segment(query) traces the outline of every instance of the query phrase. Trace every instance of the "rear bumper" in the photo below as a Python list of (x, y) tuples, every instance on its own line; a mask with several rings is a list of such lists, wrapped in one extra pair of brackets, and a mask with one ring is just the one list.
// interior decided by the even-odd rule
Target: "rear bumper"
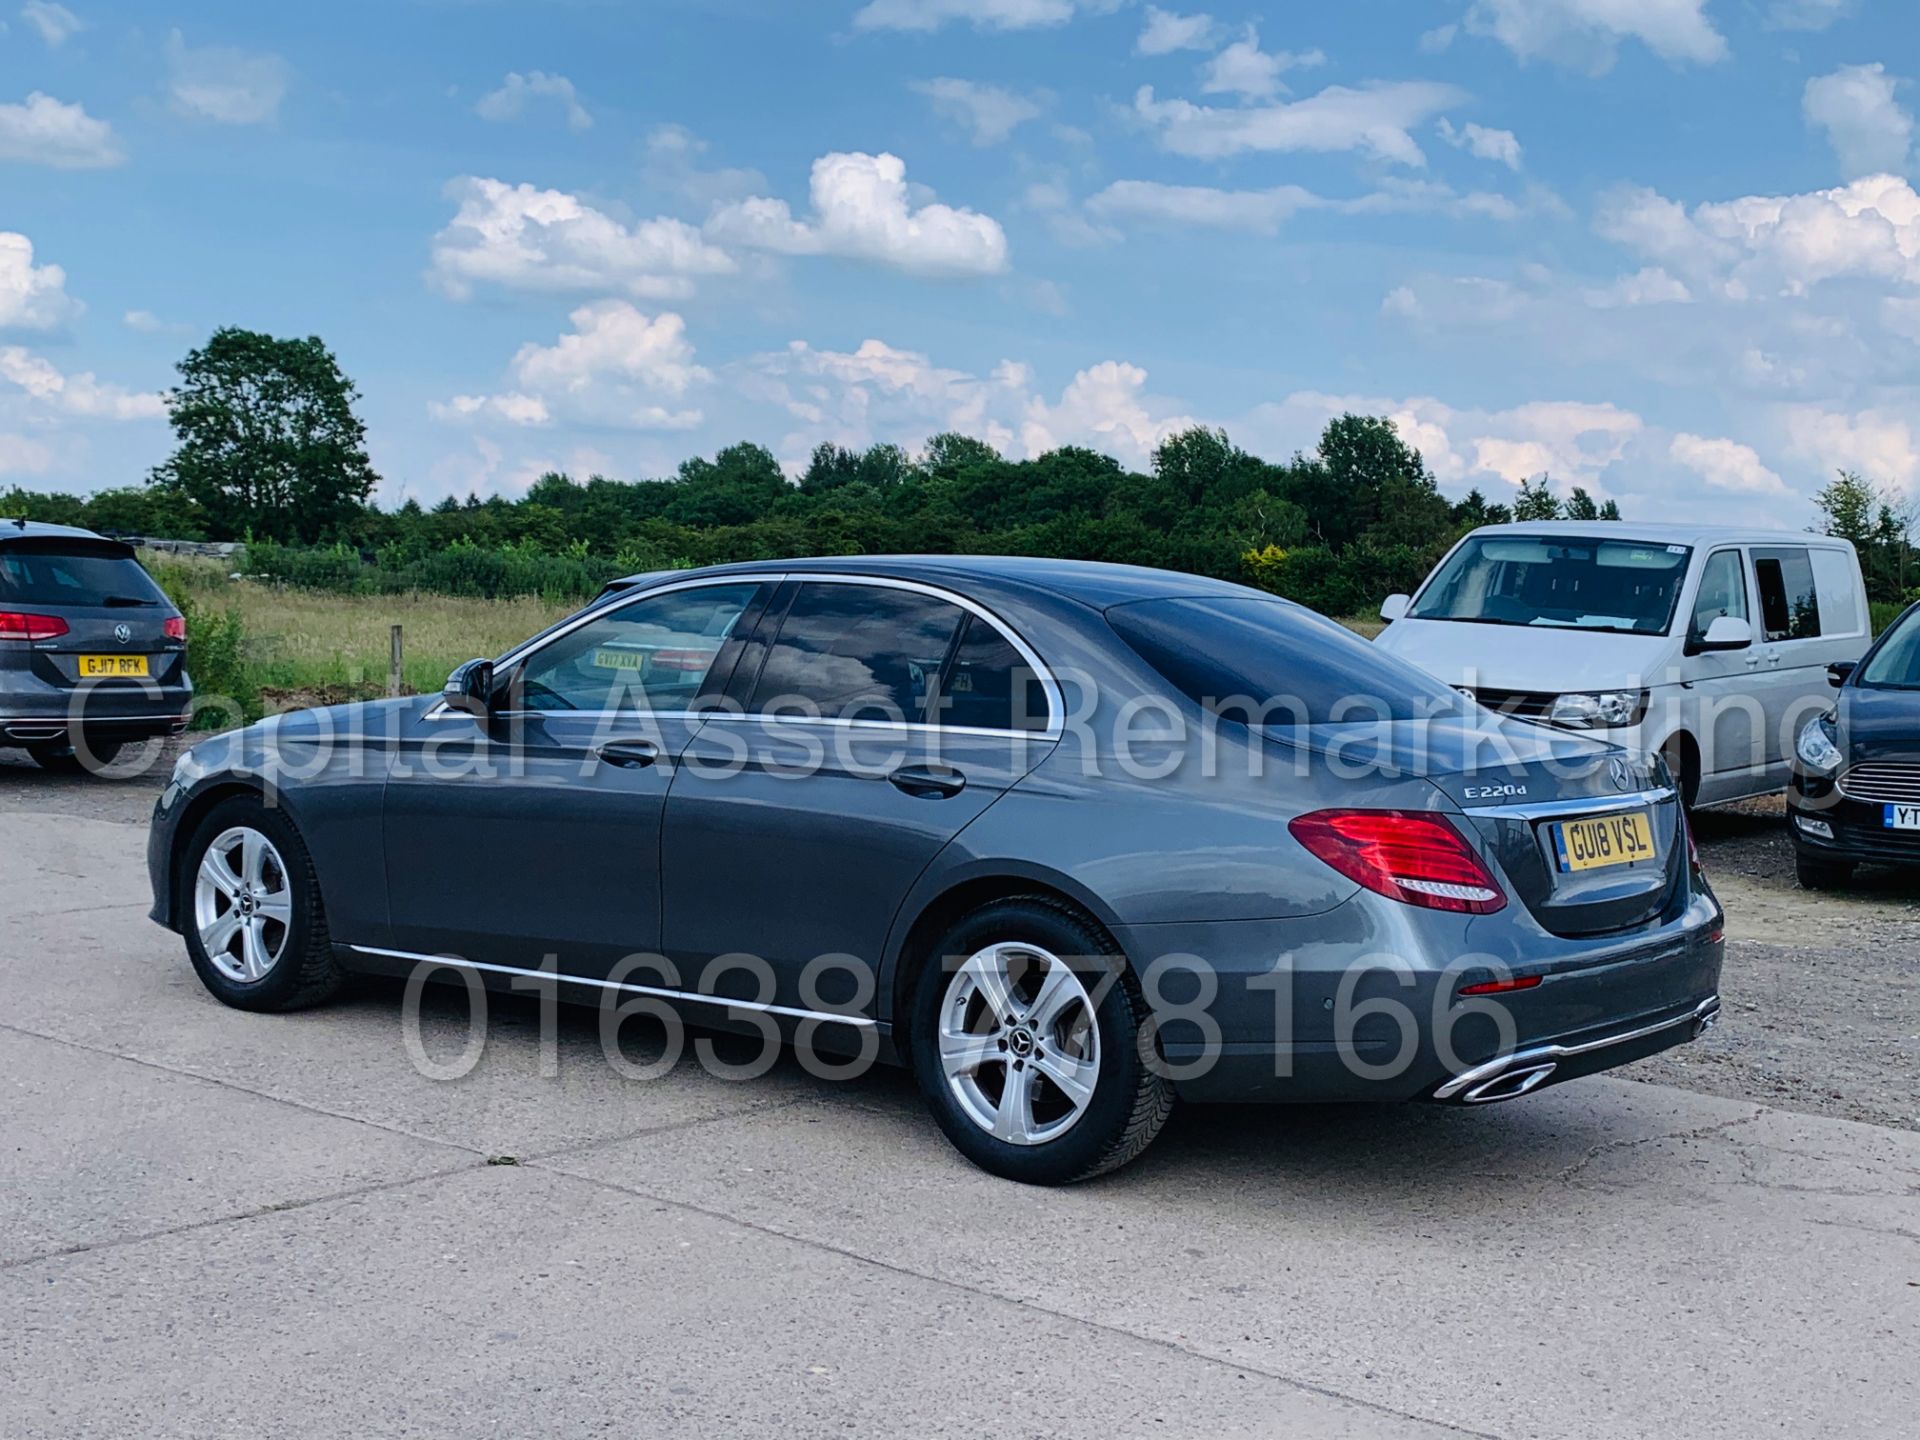
[(188, 722), (195, 691), (182, 672), (175, 684), (121, 681), (93, 683), (82, 689), (57, 686), (21, 669), (0, 669), (0, 746), (63, 742), (77, 730), (97, 739), (131, 741), (181, 732)]
[(1650, 1056), (1701, 1036), (1718, 1023), (1721, 1011), (1720, 997), (1714, 994), (1684, 1013), (1595, 1036), (1533, 1046), (1500, 1056), (1455, 1076), (1434, 1090), (1432, 1100), (1471, 1105), (1513, 1099), (1553, 1083), (1595, 1073)]
[(90, 709), (77, 721), (63, 708), (57, 713), (40, 716), (13, 714), (0, 717), (0, 744), (19, 746), (66, 742), (76, 729), (96, 741), (134, 741), (183, 733), (189, 721), (189, 714), (183, 700), (177, 708), (165, 708), (157, 712), (94, 714)]

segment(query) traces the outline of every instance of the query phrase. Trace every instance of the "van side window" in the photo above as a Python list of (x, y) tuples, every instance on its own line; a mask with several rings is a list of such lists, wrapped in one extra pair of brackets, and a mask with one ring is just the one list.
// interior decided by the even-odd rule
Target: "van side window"
[(1802, 547), (1758, 548), (1753, 551), (1765, 639), (1770, 642), (1818, 638), (1822, 633), (1820, 609), (1809, 552)]
[(1859, 586), (1855, 562), (1844, 550), (1819, 548), (1811, 550), (1811, 559), (1820, 614), (1822, 634), (1828, 636), (1865, 634), (1867, 622), (1861, 612)]
[(1693, 639), (1703, 639), (1714, 620), (1724, 617), (1746, 620), (1750, 619), (1742, 554), (1737, 550), (1722, 550), (1710, 556), (1703, 570), (1690, 632)]

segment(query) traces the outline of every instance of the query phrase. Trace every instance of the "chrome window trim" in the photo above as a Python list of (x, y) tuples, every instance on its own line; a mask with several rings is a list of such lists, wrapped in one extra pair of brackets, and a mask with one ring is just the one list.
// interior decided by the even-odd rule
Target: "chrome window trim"
[(652, 986), (613, 981), (558, 972), (471, 961), (447, 955), (431, 955), (400, 950), (350, 944), (346, 947), (356, 953), (479, 972), (547, 980), (677, 1001), (746, 1010), (804, 1020), (811, 1019), (862, 1028), (875, 1028), (878, 1021), (864, 1015), (819, 1011)]
[(1647, 790), (1633, 794), (1614, 797), (1577, 799), (1529, 804), (1497, 805), (1463, 808), (1463, 814), (1476, 818), (1512, 817), (1530, 820), (1574, 816), (1605, 814), (1673, 802), (1677, 793), (1667, 790)]
[[(989, 624), (1030, 665), (1048, 704), (1047, 726), (1039, 730), (1006, 729), (933, 725), (926, 722), (846, 719), (827, 717), (737, 714), (729, 711), (507, 711), (503, 716), (560, 715), (575, 719), (607, 719), (676, 718), (794, 724), (822, 724), (836, 727), (897, 730), (966, 736), (1017, 737), (1034, 741), (1058, 740), (1064, 732), (1065, 699), (1057, 681), (1035, 650), (1013, 628), (980, 603), (958, 593), (924, 582), (893, 577), (840, 574), (829, 572), (795, 571), (706, 577), (672, 582), (640, 591), (610, 606), (581, 614), (562, 628), (538, 638), (541, 649), (586, 624), (613, 614), (643, 600), (678, 590), (749, 582), (778, 584), (788, 581), (852, 585), (921, 593), (952, 604)], [(535, 641), (528, 641), (494, 661), (497, 670), (516, 663), (535, 650)], [(439, 700), (422, 715), (424, 720), (435, 721), (461, 716)]]

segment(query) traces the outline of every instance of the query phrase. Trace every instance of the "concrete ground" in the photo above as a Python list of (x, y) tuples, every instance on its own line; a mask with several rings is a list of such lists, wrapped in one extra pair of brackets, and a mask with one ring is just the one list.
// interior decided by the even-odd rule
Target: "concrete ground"
[[(593, 1015), (565, 1011), (548, 1047), (532, 1002), (493, 998), (480, 1064), (461, 1081), (427, 1080), (407, 1056), (394, 986), (291, 1018), (223, 1010), (199, 987), (176, 938), (149, 924), (142, 857), (149, 783), (66, 782), (4, 766), (0, 792), (0, 1436), (572, 1435), (1435, 1436), (1847, 1435), (1912, 1433), (1920, 1389), (1920, 1135), (1900, 1127), (1897, 1087), (1884, 1125), (1791, 1110), (1738, 1093), (1764, 1066), (1638, 1067), (1695, 1089), (1598, 1077), (1483, 1112), (1400, 1108), (1182, 1111), (1142, 1163), (1067, 1192), (1025, 1190), (976, 1173), (949, 1149), (900, 1075), (829, 1085), (784, 1062), (756, 1081), (724, 1081), (690, 1061), (654, 1081), (621, 1079), (603, 1058)], [(1742, 939), (1728, 965), (1729, 1032), (1762, 1026), (1790, 1073), (1797, 1014), (1766, 1007), (1769, 942)], [(421, 1028), (433, 1058), (459, 1050), (468, 1018), (458, 994), (430, 994)]]

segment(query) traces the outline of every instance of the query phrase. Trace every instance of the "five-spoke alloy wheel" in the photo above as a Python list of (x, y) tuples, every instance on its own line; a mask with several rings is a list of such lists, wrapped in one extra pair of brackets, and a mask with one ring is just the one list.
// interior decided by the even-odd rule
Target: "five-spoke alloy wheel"
[(237, 983), (249, 984), (263, 981), (285, 952), (291, 924), (293, 904), (284, 860), (271, 841), (257, 830), (238, 825), (219, 834), (204, 851), (195, 880), (193, 922), (210, 962), (224, 975)]

